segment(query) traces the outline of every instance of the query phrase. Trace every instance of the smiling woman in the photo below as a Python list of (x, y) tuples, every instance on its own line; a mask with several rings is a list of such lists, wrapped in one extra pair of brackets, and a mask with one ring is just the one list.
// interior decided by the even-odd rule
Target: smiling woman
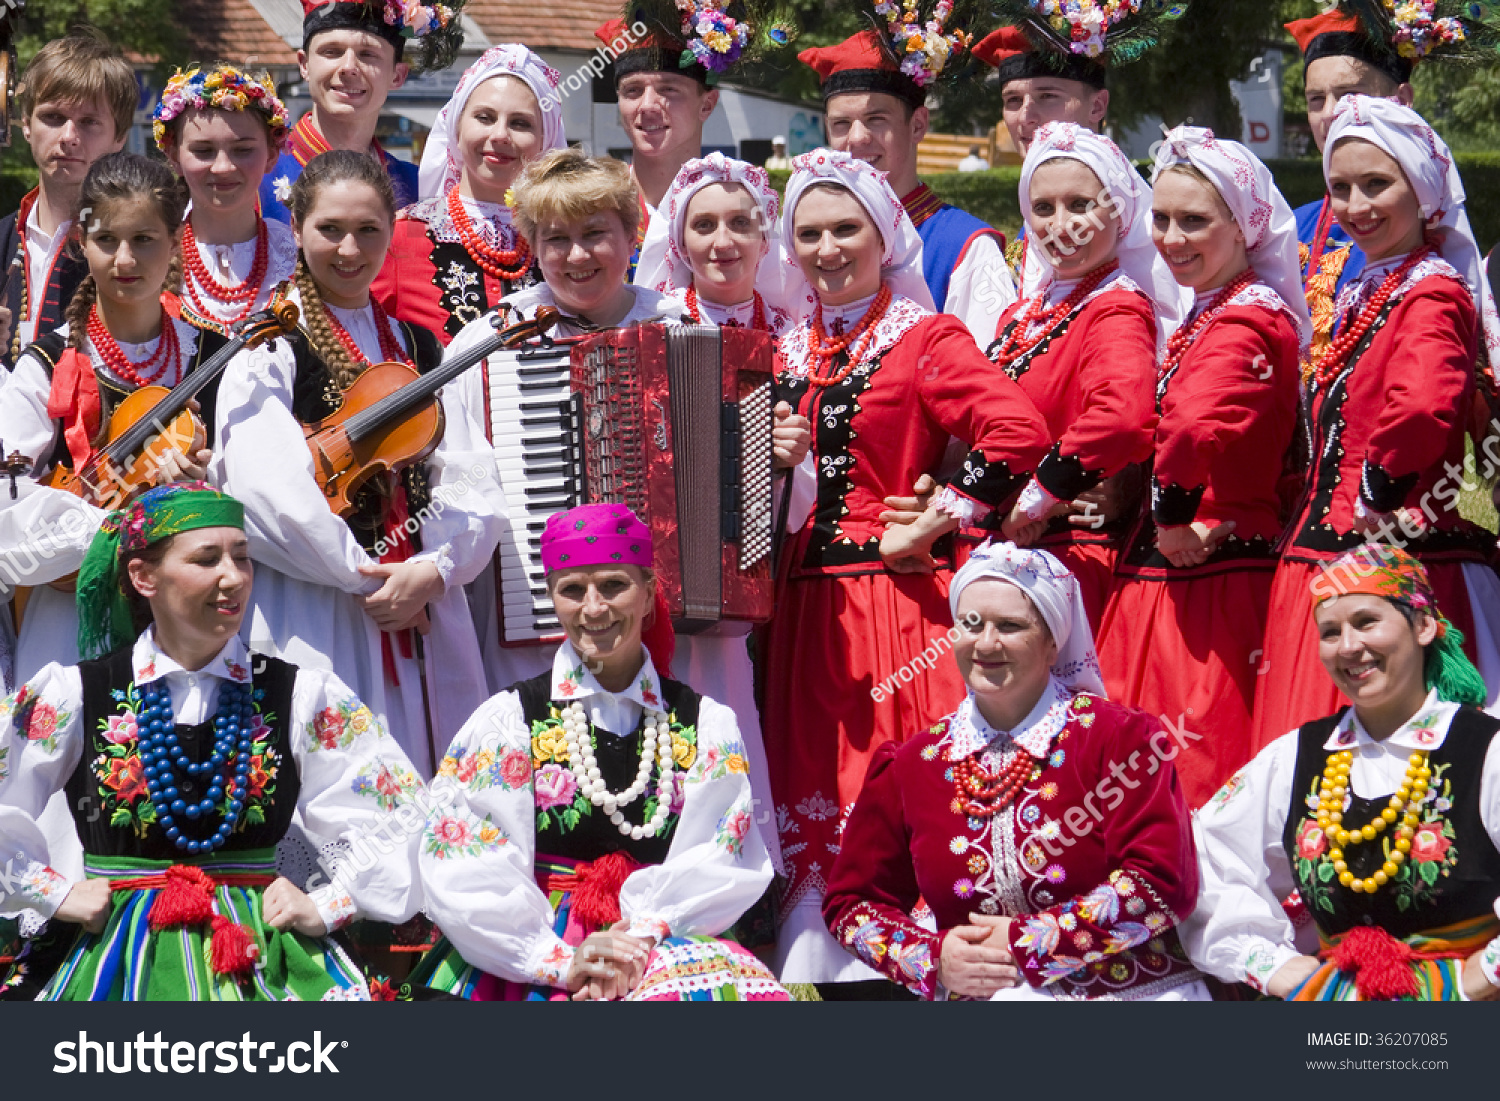
[[(1208, 1000), (1208, 993), (1179, 946), (1175, 925), (1196, 901), (1198, 879), (1188, 817), (1172, 767), (1158, 768), (1148, 748), (1162, 733), (1153, 718), (1105, 699), (1079, 583), (1052, 555), (1003, 543), (981, 546), (954, 578), (948, 595), (959, 636), (953, 654), (967, 693), (955, 711), (902, 746), (890, 741), (875, 752), (865, 784), (843, 830), (822, 912), (832, 934), (856, 958), (926, 999), (1040, 1000), (1055, 997), (1136, 1000)], [(909, 915), (920, 897), (934, 914), (935, 930), (913, 921)], [(1073, 835), (1058, 845), (1061, 818)], [(1115, 784), (1127, 768), (1138, 778)]]
[[(47, 1000), (369, 1000), (361, 974), (326, 935), (361, 912), (396, 922), (412, 915), (419, 901), (410, 855), (399, 852), (362, 871), (344, 867), (337, 881), (309, 895), (275, 874), (274, 850), (296, 814), (313, 842), (324, 845), (361, 832), (385, 829), (419, 786), (409, 762), (360, 700), (334, 676), (253, 653), (237, 638), (253, 579), (241, 504), (201, 482), (150, 490), (127, 510), (109, 515), (82, 563), (78, 591), (82, 640), (92, 661), (48, 665), (0, 707), (0, 754), (10, 767), (0, 778), (0, 845), (19, 854), (21, 891), (0, 899), (0, 914), (26, 908), (65, 932), (53, 942), (61, 955), (25, 957), (0, 986), (5, 997)], [(35, 823), (50, 796), (64, 788), (80, 794), (72, 820), (86, 852), (84, 874), (62, 873)]]
[(659, 672), (670, 660), (671, 629), (652, 574), (652, 533), (627, 507), (597, 503), (550, 515), (540, 539), (548, 593), (568, 638), (555, 652), (550, 670), (511, 686), (484, 704), (455, 739), (439, 771), (454, 781), (457, 802), (430, 815), (420, 857), (428, 910), (448, 935), (418, 964), (412, 982), (443, 994), (476, 1000), (786, 1000), (788, 996), (761, 962), (737, 945), (719, 939), (762, 894), (773, 874), (751, 791), (744, 743), (730, 709)]
[[(1487, 686), (1463, 652), (1463, 635), (1445, 616), (1424, 566), (1402, 551), (1371, 543), (1331, 560), (1309, 588), (1321, 667), (1350, 705), (1291, 731), (1268, 745), (1201, 810), (1195, 820), (1203, 884), (1198, 910), (1184, 928), (1184, 942), (1196, 964), (1225, 981), (1241, 981), (1286, 1000), (1492, 1000), (1500, 997), (1500, 925), (1494, 913), (1494, 884), (1500, 872), (1500, 722), (1481, 710)], [(1319, 956), (1301, 954), (1285, 899), (1296, 896), (1317, 926)]]
[(260, 182), (273, 167), (287, 139), (288, 115), (268, 75), (245, 73), (221, 62), (208, 70), (178, 70), (169, 81), (155, 112), (155, 141), (183, 178), (193, 203), (183, 234), (185, 308), (204, 324), (220, 332), (269, 303), (273, 290), (293, 273), (297, 248), (286, 225), (262, 218), (257, 201)]
[[(300, 255), (291, 297), (301, 308), (302, 328), (274, 348), (259, 348), (237, 357), (226, 372), (221, 420), (224, 449), (218, 470), (227, 489), (243, 500), (257, 541), (259, 578), (249, 634), (273, 654), (302, 663), (331, 664), (383, 719), (424, 774), (436, 766), (436, 754), (486, 695), (477, 639), (461, 589), (487, 562), (499, 531), (482, 493), (467, 493), (482, 473), (483, 424), (477, 406), (461, 404), (457, 386), (443, 391), (444, 432), (432, 457), (393, 473), (382, 469), (359, 488), (346, 519), (334, 513), (316, 479), (305, 431), (343, 407), (348, 392), (372, 365), (398, 363), (423, 374), (441, 362), (441, 346), (430, 331), (389, 318), (369, 290), (385, 258), (395, 216), (391, 184), (378, 163), (366, 154), (335, 150), (310, 162), (288, 196)], [(434, 494), (463, 479), (464, 497), (443, 496), (443, 508), (428, 508)], [(412, 631), (423, 631), (425, 648), (414, 643)]]
[(465, 326), (493, 308), (505, 295), (539, 281), (534, 252), (516, 228), (507, 197), (525, 165), (546, 152), (566, 147), (557, 72), (524, 46), (509, 44), (491, 48), (463, 74), (451, 100), (443, 107), (423, 149), (419, 180), (421, 200), (401, 212), (387, 261), (372, 291), (394, 317), (431, 329), (447, 344)]

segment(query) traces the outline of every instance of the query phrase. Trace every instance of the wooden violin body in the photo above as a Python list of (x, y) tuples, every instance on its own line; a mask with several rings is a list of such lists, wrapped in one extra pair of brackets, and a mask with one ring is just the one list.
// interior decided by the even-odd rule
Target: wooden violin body
[(150, 386), (136, 390), (123, 399), (113, 412), (88, 462), (77, 470), (58, 463), (41, 484), (74, 494), (101, 508), (112, 510), (121, 508), (137, 495), (157, 485), (156, 475), (162, 456), (174, 449), (189, 458), (206, 444), (206, 431), (200, 419), (190, 410), (184, 409), (168, 422), (139, 449), (120, 462), (112, 458), (108, 446), (147, 420), (170, 392), (166, 387)]
[(446, 357), (440, 365), (423, 375), (405, 364), (386, 362), (367, 367), (344, 393), (340, 407), (318, 423), (304, 426), (305, 438), (312, 455), (314, 476), (333, 512), (346, 519), (353, 513), (353, 501), (360, 488), (379, 472), (396, 473), (432, 454), (441, 440), (445, 425), (437, 396), (439, 389), (496, 351), (542, 336), (559, 318), (557, 309), (541, 306), (533, 318), (505, 326), (501, 313), (489, 316), (496, 332), (461, 355)]
[(333, 512), (346, 518), (353, 512), (355, 496), (364, 484), (380, 473), (394, 474), (429, 457), (442, 439), (445, 419), (437, 398), (431, 398), (399, 420), (392, 420), (352, 439), (345, 426), (349, 420), (421, 378), (416, 370), (401, 363), (385, 362), (367, 367), (348, 388), (338, 409), (317, 423), (303, 427), (313, 461), (314, 475)]
[(206, 430), (189, 406), (195, 395), (218, 378), (239, 351), (257, 346), (296, 330), (299, 313), (298, 306), (283, 299), (237, 323), (230, 338), (217, 352), (170, 390), (159, 386), (142, 387), (122, 399), (93, 444), (89, 457), (75, 469), (58, 463), (40, 484), (71, 493), (97, 506), (113, 510), (124, 507), (133, 498), (158, 484), (157, 474), (163, 454), (174, 449), (189, 458), (206, 444)]

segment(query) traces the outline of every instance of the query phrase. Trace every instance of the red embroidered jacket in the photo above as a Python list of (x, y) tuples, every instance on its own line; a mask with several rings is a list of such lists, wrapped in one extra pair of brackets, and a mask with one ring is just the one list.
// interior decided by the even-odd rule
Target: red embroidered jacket
[[(1108, 285), (1062, 323), (1032, 351), (1000, 366), (1036, 404), (1046, 419), (1053, 445), (1035, 472), (1038, 483), (1056, 498), (1069, 501), (1130, 465), (1150, 457), (1154, 409), (1151, 396), (1156, 362), (1156, 328), (1152, 303), (1137, 290)], [(1077, 527), (1060, 518), (1050, 522), (1041, 545), (1114, 542), (1128, 525), (1128, 519), (1100, 528)], [(992, 358), (998, 354), (999, 342), (1013, 326), (1024, 299), (1009, 306), (998, 324), (996, 341), (988, 351)]]
[[(383, 267), (370, 291), (391, 316), (435, 333), (446, 346), (465, 325), (492, 310), (503, 296), (538, 279), (502, 282), (483, 270), (470, 256), (459, 239), (447, 214), (446, 201), (442, 197), (415, 203), (400, 214)], [(514, 234), (508, 234), (506, 247), (514, 247)]]
[(885, 496), (908, 494), (920, 474), (937, 470), (951, 436), (965, 441), (973, 448), (949, 484), (955, 492), (994, 509), (1011, 496), (1044, 454), (1050, 440), (1041, 414), (1015, 384), (997, 374), (962, 323), (951, 315), (926, 314), (914, 303), (900, 298), (880, 324), (874, 351), (838, 384), (809, 388), (806, 373), (808, 325), (797, 326), (780, 339), (777, 361), (777, 395), (813, 421), (818, 500), (792, 554), (799, 574), (883, 572), (879, 549)]
[[(1146, 996), (1192, 980), (1196, 975), (1180, 947), (1174, 927), (1195, 907), (1199, 879), (1189, 817), (1171, 761), (1180, 748), (1150, 716), (1090, 695), (1072, 696), (1054, 679), (1046, 716), (1013, 744), (1003, 735), (987, 745), (966, 718), (968, 700), (954, 715), (903, 744), (889, 742), (877, 750), (830, 873), (823, 914), (832, 933), (862, 961), (926, 998), (940, 995), (936, 974), (943, 936), (974, 912), (1011, 917), (1010, 948), (1027, 983), (1069, 997)], [(1000, 747), (1033, 755), (1036, 764), (1017, 801), (991, 818), (969, 816), (957, 807), (951, 762), (975, 752), (999, 765)], [(936, 916), (936, 933), (908, 916), (921, 898)]]
[(1307, 440), (1307, 485), (1290, 528), (1291, 541), (1285, 552), (1290, 558), (1316, 562), (1357, 546), (1365, 537), (1353, 533), (1355, 502), (1362, 498), (1366, 511), (1385, 514), (1401, 506), (1426, 513), (1432, 530), (1411, 544), (1412, 552), (1427, 560), (1486, 560), (1495, 537), (1458, 516), (1467, 429), (1475, 394), (1478, 323), (1473, 297), (1459, 275), (1443, 261), (1429, 257), (1410, 274), (1337, 376), (1311, 388), (1303, 403)]
[[(1217, 572), (1223, 563), (1258, 557), (1272, 567), (1274, 546), (1282, 531), (1282, 503), (1278, 491), (1284, 459), (1293, 440), (1299, 399), (1300, 342), (1295, 325), (1283, 310), (1237, 300), (1203, 328), (1174, 370), (1157, 382), (1159, 420), (1155, 432), (1151, 507), (1127, 553), (1128, 572), (1169, 571), (1172, 576)], [(1156, 525), (1183, 525), (1197, 520), (1213, 525), (1232, 520), (1237, 526), (1206, 564), (1191, 571), (1172, 568), (1155, 549)]]

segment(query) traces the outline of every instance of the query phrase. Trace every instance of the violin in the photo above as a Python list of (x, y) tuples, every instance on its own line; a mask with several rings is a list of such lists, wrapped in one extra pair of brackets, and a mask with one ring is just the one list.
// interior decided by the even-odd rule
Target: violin
[(122, 508), (141, 493), (154, 487), (162, 455), (174, 449), (190, 457), (207, 437), (202, 421), (188, 408), (190, 400), (217, 378), (239, 351), (259, 345), (295, 331), (299, 316), (297, 304), (283, 300), (243, 319), (231, 331), (231, 338), (222, 348), (170, 390), (161, 386), (142, 387), (129, 395), (117, 406), (89, 458), (75, 470), (59, 463), (41, 484), (74, 494), (99, 507), (112, 510)]
[(444, 415), (435, 395), (440, 388), (497, 351), (540, 337), (561, 317), (555, 307), (539, 307), (534, 318), (502, 328), (503, 316), (497, 311), (490, 315), (490, 323), (497, 331), (467, 353), (445, 362), (425, 375), (404, 364), (387, 362), (369, 366), (344, 393), (340, 406), (326, 418), (303, 428), (313, 460), (314, 476), (333, 512), (346, 519), (354, 512), (354, 499), (366, 481), (383, 472), (393, 475), (429, 457), (443, 437)]

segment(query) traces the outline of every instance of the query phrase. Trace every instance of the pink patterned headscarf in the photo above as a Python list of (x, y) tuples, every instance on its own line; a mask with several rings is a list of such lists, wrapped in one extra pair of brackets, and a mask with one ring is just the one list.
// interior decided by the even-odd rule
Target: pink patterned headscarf
[(928, 311), (936, 308), (923, 274), (921, 238), (901, 202), (887, 182), (886, 174), (844, 152), (820, 148), (793, 158), (793, 173), (787, 184), (781, 235), (787, 274), (788, 302), (804, 315), (810, 314), (818, 301), (796, 258), (794, 219), (797, 207), (807, 190), (818, 184), (836, 184), (851, 192), (872, 219), (883, 240), (882, 277), (894, 294), (913, 300)]
[(779, 200), (764, 169), (713, 151), (706, 157), (688, 160), (678, 173), (659, 208), (660, 217), (652, 218), (643, 244), (635, 283), (666, 293), (687, 288), (694, 280), (684, 242), (688, 206), (694, 196), (709, 184), (743, 185), (758, 207), (766, 245), (759, 264), (756, 287), (768, 304), (780, 305), (782, 280), (780, 267)]
[(1202, 172), (1217, 190), (1245, 237), (1248, 256), (1256, 275), (1276, 292), (1295, 321), (1303, 347), (1311, 340), (1312, 324), (1303, 286), (1295, 215), (1275, 183), (1269, 168), (1249, 149), (1240, 143), (1216, 138), (1210, 129), (1181, 125), (1166, 134), (1155, 159), (1153, 185), (1168, 167), (1186, 163)]
[(542, 153), (566, 147), (561, 98), (558, 93), (561, 75), (527, 47), (516, 43), (491, 47), (463, 73), (448, 104), (442, 108), (424, 147), (419, 169), (419, 196), (424, 199), (443, 196), (460, 181), (462, 170), (461, 153), (458, 147), (458, 128), (469, 98), (480, 85), (492, 78), (507, 75), (519, 78), (529, 87), (537, 99), (542, 120)]
[(1324, 171), (1326, 180), (1334, 151), (1341, 141), (1352, 138), (1368, 141), (1397, 161), (1415, 193), (1423, 220), (1437, 218), (1437, 226), (1428, 232), (1438, 238), (1440, 256), (1460, 273), (1469, 286), (1482, 320), (1482, 335), (1493, 371), (1500, 358), (1500, 314), (1488, 280), (1484, 261), (1466, 211), (1466, 192), (1453, 155), (1447, 144), (1415, 110), (1394, 101), (1361, 95), (1349, 95), (1339, 101), (1324, 149)]
[(649, 569), (652, 564), (652, 542), (650, 530), (626, 505), (603, 503), (580, 506), (550, 515), (539, 542), (544, 568), (549, 573), (557, 570), (602, 565), (633, 565)]

